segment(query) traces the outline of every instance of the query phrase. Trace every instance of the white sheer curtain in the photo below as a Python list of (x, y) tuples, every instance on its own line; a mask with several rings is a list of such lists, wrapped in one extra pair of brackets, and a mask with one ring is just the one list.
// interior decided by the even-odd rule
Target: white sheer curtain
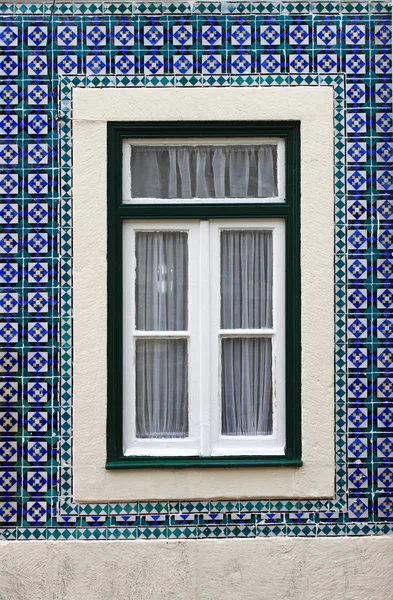
[(272, 433), (272, 383), (271, 370), (272, 366), (271, 343), (270, 338), (223, 338), (222, 343), (222, 435), (264, 435)]
[(154, 331), (183, 331), (187, 329), (188, 279), (188, 261), (187, 234), (183, 232), (136, 232), (136, 329), (152, 332), (152, 339), (136, 339), (136, 433), (139, 438), (187, 437), (188, 433), (188, 352), (186, 339), (154, 339)]
[(272, 327), (272, 271), (273, 267), (272, 252), (272, 234), (268, 231), (259, 231), (246, 230), (242, 231), (221, 231), (221, 328), (226, 329), (255, 329)]
[(207, 198), (264, 198), (277, 196), (277, 147), (273, 145), (199, 145), (193, 146), (167, 145), (145, 146), (131, 145), (131, 198), (166, 198), (170, 199)]
[(178, 438), (187, 437), (188, 433), (188, 363), (187, 340), (183, 339), (149, 339), (145, 340), (139, 339), (136, 343), (136, 434), (138, 438)]
[[(268, 231), (221, 231), (221, 328), (226, 329), (259, 329), (272, 327), (272, 290), (273, 280), (272, 233)], [(222, 390), (221, 399), (222, 431), (223, 435), (265, 435), (272, 432), (272, 358), (271, 339), (267, 337), (227, 337), (222, 339)]]
[(187, 232), (136, 232), (136, 328), (140, 330), (155, 331), (174, 331), (187, 329), (188, 272)]

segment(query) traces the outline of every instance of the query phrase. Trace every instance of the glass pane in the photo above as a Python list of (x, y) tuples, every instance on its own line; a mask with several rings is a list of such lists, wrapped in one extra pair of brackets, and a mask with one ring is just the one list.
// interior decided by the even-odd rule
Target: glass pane
[(271, 338), (222, 338), (222, 382), (221, 387), (222, 435), (267, 435), (272, 433), (272, 361)]
[(131, 198), (180, 198), (262, 198), (278, 196), (277, 173), (277, 146), (273, 144), (257, 145), (174, 145), (167, 144), (153, 146), (131, 145)]
[(141, 438), (183, 438), (188, 436), (188, 358), (187, 339), (171, 339), (159, 340), (149, 339), (143, 340), (136, 340), (136, 437)]
[(272, 296), (273, 274), (272, 231), (261, 231), (246, 230), (242, 231), (221, 231), (221, 327), (225, 329), (255, 329), (272, 327)]
[(186, 330), (188, 318), (188, 259), (187, 232), (164, 231), (166, 232), (136, 232), (136, 328), (140, 330), (153, 331), (173, 331)]

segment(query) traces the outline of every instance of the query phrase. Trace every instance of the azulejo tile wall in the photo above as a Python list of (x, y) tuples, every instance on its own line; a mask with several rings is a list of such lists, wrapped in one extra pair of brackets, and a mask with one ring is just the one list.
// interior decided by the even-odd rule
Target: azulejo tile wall
[[(393, 204), (391, 87), (391, 7), (389, 2), (282, 2), (252, 3), (188, 2), (0, 4), (0, 485), (0, 539), (106, 539), (372, 535), (393, 531), (393, 233)], [(72, 192), (71, 169), (72, 135), (71, 90), (75, 86), (186, 86), (330, 85), (335, 89), (336, 297), (336, 442), (337, 462), (336, 498), (332, 501), (290, 501), (176, 502), (91, 505), (74, 504), (72, 497)]]

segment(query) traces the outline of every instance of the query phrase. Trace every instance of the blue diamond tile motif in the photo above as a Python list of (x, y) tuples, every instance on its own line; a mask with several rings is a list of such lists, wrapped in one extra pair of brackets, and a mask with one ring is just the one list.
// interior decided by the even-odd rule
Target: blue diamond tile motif
[(393, 265), (392, 261), (388, 259), (383, 259), (385, 260), (378, 260), (377, 263), (377, 277), (381, 279), (388, 280), (393, 276)]
[(178, 25), (173, 27), (173, 31), (172, 35), (173, 37), (173, 45), (186, 46), (192, 45), (193, 41), (193, 25)]
[(375, 69), (376, 73), (382, 74), (386, 74), (391, 73), (392, 69), (392, 61), (390, 57), (386, 54), (382, 54), (380, 55), (376, 55), (375, 58)]
[(162, 56), (156, 55), (152, 55), (146, 54), (144, 58), (144, 72), (147, 74), (153, 74), (151, 75), (162, 74), (164, 71), (164, 61)]
[(18, 223), (18, 206), (14, 204), (6, 204), (1, 206), (0, 211), (0, 223), (13, 224)]
[(348, 452), (350, 457), (357, 458), (364, 458), (367, 454), (367, 438), (362, 437), (362, 438), (349, 438)]
[(28, 133), (35, 134), (39, 134), (43, 135), (48, 133), (48, 116), (45, 114), (30, 114), (27, 119), (28, 127)]
[(261, 55), (261, 73), (280, 73), (281, 69), (280, 54), (268, 54), (266, 55)]
[(356, 25), (347, 25), (345, 28), (345, 35), (346, 43), (350, 45), (364, 45), (366, 36), (365, 31), (365, 26), (363, 25), (360, 26)]
[(17, 115), (13, 114), (9, 114), (3, 115), (0, 114), (0, 135), (16, 135), (18, 132), (18, 119)]
[(377, 484), (379, 488), (393, 488), (393, 469), (388, 467), (384, 467), (386, 468), (382, 468), (378, 469), (378, 479)]
[(48, 104), (48, 87), (45, 83), (44, 85), (33, 84), (27, 86), (27, 100), (30, 105), (38, 105), (40, 106)]
[(39, 25), (41, 26), (29, 26), (27, 29), (27, 40), (28, 46), (32, 47), (36, 47), (40, 48), (46, 46), (48, 41), (48, 28), (45, 26)]
[(7, 343), (14, 343), (18, 341), (18, 327), (16, 323), (9, 322), (5, 323), (0, 323), (0, 342)]
[(28, 311), (31, 313), (47, 313), (49, 309), (49, 301), (47, 292), (43, 293), (37, 292), (35, 293), (28, 293)]
[(18, 267), (17, 263), (0, 263), (0, 283), (6, 283), (8, 284), (13, 283), (17, 283), (18, 279)]
[(48, 192), (48, 174), (43, 174), (37, 173), (35, 174), (30, 174), (28, 177), (28, 192), (31, 194), (44, 194)]
[(368, 418), (366, 409), (357, 408), (349, 410), (348, 418), (349, 422), (349, 427), (354, 429), (363, 428), (367, 426), (367, 422)]
[(28, 364), (27, 368), (29, 372), (38, 373), (43, 373), (47, 372), (49, 367), (48, 354), (45, 352), (28, 352), (27, 359)]
[(309, 27), (306, 25), (302, 25), (299, 24), (295, 25), (291, 25), (289, 28), (289, 43), (292, 45), (307, 45), (309, 42)]
[(17, 313), (19, 309), (18, 295), (14, 293), (6, 292), (8, 293), (0, 293), (0, 313), (6, 314)]
[(338, 68), (338, 58), (336, 54), (317, 54), (317, 60), (318, 70), (325, 73), (333, 73), (337, 72)]
[(88, 46), (102, 46), (106, 44), (106, 26), (99, 26), (96, 25), (92, 26), (86, 26), (86, 42)]
[(380, 308), (391, 308), (393, 304), (393, 294), (392, 290), (388, 289), (385, 289), (377, 290), (377, 306)]
[(393, 409), (390, 407), (386, 407), (378, 409), (377, 414), (377, 425), (382, 428), (391, 428), (393, 425)]
[(44, 143), (28, 144), (28, 162), (35, 165), (42, 164), (47, 164), (49, 155), (48, 144)]
[(134, 45), (135, 41), (135, 31), (134, 26), (130, 25), (118, 25), (114, 27), (114, 42), (115, 46), (125, 47)]
[(0, 55), (0, 76), (13, 76), (18, 75), (19, 70), (18, 65), (18, 57), (15, 55)]
[(347, 55), (346, 60), (346, 72), (350, 74), (364, 74), (366, 69), (366, 59), (364, 54), (353, 54), (351, 55)]
[(0, 164), (10, 165), (13, 164), (17, 164), (18, 160), (18, 146), (14, 144), (0, 144)]
[(391, 348), (383, 348), (378, 350), (377, 355), (377, 365), (382, 369), (388, 369), (392, 368), (393, 364), (393, 353)]
[(0, 352), (0, 373), (7, 374), (18, 371), (18, 354), (14, 352), (6, 352)]
[(42, 343), (48, 341), (48, 324), (45, 322), (33, 322), (28, 325), (28, 341), (33, 342), (38, 342)]
[(242, 74), (251, 72), (252, 61), (251, 56), (247, 54), (243, 54), (239, 55), (233, 54), (232, 59), (231, 68), (233, 73), (237, 73)]
[(33, 470), (35, 471), (28, 471), (26, 478), (27, 484), (27, 490), (30, 492), (40, 493), (47, 492), (49, 483), (48, 474), (46, 471), (39, 471)]
[(16, 402), (18, 391), (18, 385), (9, 381), (5, 382), (0, 384), (0, 401), (5, 403)]
[(348, 299), (349, 307), (358, 309), (363, 308), (361, 309), (366, 308), (367, 304), (367, 294), (366, 290), (360, 289), (355, 289), (349, 293)]
[(64, 26), (59, 26), (57, 29), (57, 43), (59, 47), (70, 47), (77, 46), (78, 40), (78, 26), (73, 26), (66, 25)]
[(390, 114), (388, 113), (377, 113), (376, 118), (376, 128), (377, 132), (380, 132), (387, 133), (393, 130), (393, 120)]
[(246, 46), (250, 45), (252, 40), (251, 37), (251, 26), (238, 25), (232, 26), (231, 31), (232, 31), (231, 36), (231, 41), (234, 46)]
[(349, 332), (351, 333), (354, 338), (361, 338), (366, 331), (367, 333), (367, 326), (364, 321), (365, 320), (358, 319), (354, 319), (350, 324), (348, 328)]
[(27, 389), (27, 398), (29, 402), (34, 403), (42, 403), (47, 402), (48, 391), (47, 390), (47, 383), (40, 383), (36, 382), (34, 383), (29, 383)]
[(355, 170), (357, 171), (349, 171), (347, 180), (349, 189), (357, 191), (366, 189), (367, 180), (365, 171)]
[(211, 25), (209, 26), (202, 26), (201, 32), (202, 36), (202, 45), (207, 46), (216, 46), (221, 45), (222, 39), (222, 27), (217, 25)]
[(16, 85), (4, 84), (6, 85), (0, 85), (0, 105), (10, 106), (18, 104), (18, 86)]
[(356, 141), (355, 143), (348, 143), (347, 150), (349, 156), (348, 159), (351, 162), (365, 162), (367, 158), (367, 150), (364, 143), (360, 143)]
[(366, 488), (369, 480), (366, 469), (356, 468), (354, 469), (350, 469), (350, 473), (348, 477), (350, 488), (355, 489), (362, 489)]
[(70, 74), (77, 74), (78, 70), (78, 55), (67, 54), (69, 55), (59, 55), (57, 65), (58, 72), (65, 75)]
[(376, 158), (377, 162), (386, 163), (390, 162), (393, 158), (393, 143), (389, 142), (377, 142), (376, 147)]
[(317, 25), (316, 30), (316, 41), (317, 45), (324, 46), (331, 46), (336, 44), (337, 38), (337, 27), (334, 25)]
[(348, 103), (356, 105), (365, 103), (366, 97), (365, 85), (362, 84), (355, 83), (347, 86), (347, 92), (346, 94)]
[(135, 57), (132, 55), (120, 55), (115, 57), (115, 73), (124, 74), (131, 74), (135, 73)]
[(104, 74), (106, 70), (106, 59), (105, 55), (88, 55), (86, 58), (86, 69), (87, 73), (99, 75), (100, 74)]
[(11, 234), (7, 233), (5, 234), (0, 234), (0, 254), (13, 254), (17, 253), (18, 249), (18, 234)]
[(158, 47), (163, 45), (164, 41), (164, 30), (163, 26), (156, 26), (145, 26), (144, 29), (143, 35), (146, 46), (151, 46)]
[(280, 26), (276, 25), (263, 25), (260, 29), (260, 34), (261, 36), (260, 41), (261, 45), (272, 46), (279, 45), (281, 40), (281, 31)]
[(46, 463), (48, 459), (48, 443), (44, 441), (31, 441), (27, 443), (27, 461), (30, 463)]
[(174, 72), (180, 74), (188, 74), (193, 72), (193, 59), (192, 55), (175, 55), (173, 59)]
[(38, 283), (42, 284), (48, 282), (49, 269), (48, 264), (44, 262), (29, 262), (27, 266), (27, 274), (29, 283)]
[(0, 26), (0, 47), (12, 48), (18, 45), (18, 27), (6, 25), (4, 26)]
[(389, 84), (385, 82), (386, 83), (380, 83), (375, 84), (375, 99), (377, 103), (387, 103), (391, 101), (392, 97), (392, 85)]
[(392, 31), (391, 27), (385, 24), (375, 25), (375, 40), (377, 45), (389, 45), (390, 42), (391, 44), (392, 36)]
[(381, 338), (388, 339), (393, 336), (393, 324), (392, 320), (388, 319), (378, 319), (377, 322), (377, 336)]
[(219, 54), (206, 54), (202, 56), (202, 73), (216, 74), (222, 72), (222, 56)]
[(9, 469), (0, 472), (0, 492), (10, 493), (18, 491), (17, 490), (18, 479), (18, 475), (16, 471), (8, 470)]

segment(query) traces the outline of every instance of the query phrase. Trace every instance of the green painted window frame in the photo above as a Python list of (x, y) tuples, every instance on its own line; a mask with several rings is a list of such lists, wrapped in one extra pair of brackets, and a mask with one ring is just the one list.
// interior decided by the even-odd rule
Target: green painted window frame
[[(167, 122), (107, 122), (107, 176), (108, 188), (107, 235), (107, 289), (108, 293), (107, 342), (107, 469), (144, 468), (230, 467), (283, 466), (301, 466), (301, 320), (300, 241), (300, 121), (193, 121)], [(211, 219), (278, 218), (286, 220), (286, 278), (285, 285), (286, 341), (285, 355), (286, 361), (285, 409), (286, 419), (286, 450), (283, 456), (167, 457), (124, 456), (123, 451), (122, 326), (122, 223), (125, 219)], [(276, 203), (230, 204), (122, 204), (122, 148), (124, 139), (191, 138), (223, 138), (236, 139), (237, 137), (262, 138), (281, 138), (285, 140), (285, 202)]]

